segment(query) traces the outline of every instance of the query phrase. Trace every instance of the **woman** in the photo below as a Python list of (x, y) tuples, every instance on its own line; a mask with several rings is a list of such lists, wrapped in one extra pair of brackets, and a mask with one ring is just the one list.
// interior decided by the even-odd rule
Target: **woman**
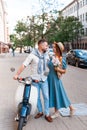
[(48, 64), (50, 71), (48, 76), (49, 92), (49, 98), (50, 98), (49, 102), (49, 106), (50, 108), (54, 107), (54, 114), (50, 117), (54, 118), (58, 117), (59, 114), (58, 111), (60, 108), (64, 108), (65, 106), (65, 108), (69, 107), (70, 109), (70, 115), (72, 115), (75, 109), (74, 109), (69, 100), (63, 86), (61, 79), (62, 73), (63, 75), (66, 71), (66, 62), (64, 58), (62, 58), (62, 53), (64, 49), (64, 47), (62, 43), (60, 42), (56, 43), (55, 41), (53, 44), (53, 48), (54, 56), (50, 58), (50, 62)]

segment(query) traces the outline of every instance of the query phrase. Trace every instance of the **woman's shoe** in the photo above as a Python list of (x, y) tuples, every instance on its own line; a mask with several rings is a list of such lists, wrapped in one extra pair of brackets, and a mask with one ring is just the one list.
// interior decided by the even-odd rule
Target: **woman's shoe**
[(71, 110), (70, 111), (70, 117), (72, 117), (75, 113), (76, 109), (75, 108)]
[(59, 116), (59, 112), (55, 112), (51, 117), (53, 119), (57, 118)]

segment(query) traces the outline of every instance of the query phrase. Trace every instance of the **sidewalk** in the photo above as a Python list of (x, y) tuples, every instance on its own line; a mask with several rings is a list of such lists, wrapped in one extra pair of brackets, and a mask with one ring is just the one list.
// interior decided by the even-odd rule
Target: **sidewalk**
[(6, 53), (0, 53), (0, 57), (5, 57), (6, 55)]
[[(25, 58), (27, 56), (24, 54), (17, 54), (20, 56), (9, 58), (12, 56), (9, 56), (9, 55), (3, 58), (0, 58), (0, 130), (17, 130), (17, 124), (14, 120), (15, 114), (15, 106), (14, 99), (16, 90), (18, 86), (18, 82), (17, 82), (13, 80), (13, 76), (15, 73), (14, 71), (13, 74), (10, 70), (11, 67), (15, 67), (16, 69), (17, 70), (19, 66)], [(39, 119), (34, 119), (34, 114), (32, 117), (31, 115), (27, 124), (24, 128), (23, 130), (87, 130), (87, 115), (76, 115), (72, 117), (64, 117), (60, 115), (59, 116), (59, 117), (55, 119), (52, 123), (47, 122), (44, 118), (44, 116)], [(81, 73), (79, 68), (75, 70), (74, 69), (76, 68), (72, 67), (69, 67), (67, 72), (66, 76), (62, 77), (64, 78), (62, 79), (67, 91), (67, 95), (68, 94), (70, 99), (72, 102), (73, 103), (86, 103), (87, 105), (87, 79), (86, 81), (87, 76), (87, 72), (86, 70), (82, 70)], [(75, 74), (82, 75), (83, 79), (83, 81), (82, 82), (79, 78), (79, 82), (77, 82)], [(25, 76), (28, 71), (27, 68), (26, 71), (22, 74)], [(53, 112), (53, 108), (49, 111), (52, 113)], [(73, 76), (73, 80), (71, 79)]]
[(11, 57), (9, 58), (13, 57), (11, 58), (23, 56), (24, 57), (28, 55), (28, 53), (21, 53), (17, 52), (17, 54), (16, 52), (14, 57), (12, 53), (0, 53), (0, 58), (4, 58), (9, 57), (7, 58)]

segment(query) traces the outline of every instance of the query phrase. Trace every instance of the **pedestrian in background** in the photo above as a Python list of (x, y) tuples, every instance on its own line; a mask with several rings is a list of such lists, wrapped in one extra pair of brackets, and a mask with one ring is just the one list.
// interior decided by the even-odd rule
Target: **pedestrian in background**
[(13, 58), (15, 55), (15, 48), (16, 47), (12, 46), (12, 50)]

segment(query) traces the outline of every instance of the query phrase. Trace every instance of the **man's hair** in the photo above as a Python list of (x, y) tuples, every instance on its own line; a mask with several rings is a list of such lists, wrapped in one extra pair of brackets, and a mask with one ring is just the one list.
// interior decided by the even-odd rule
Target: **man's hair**
[(41, 39), (38, 41), (38, 45), (43, 43), (48, 41), (45, 39)]

